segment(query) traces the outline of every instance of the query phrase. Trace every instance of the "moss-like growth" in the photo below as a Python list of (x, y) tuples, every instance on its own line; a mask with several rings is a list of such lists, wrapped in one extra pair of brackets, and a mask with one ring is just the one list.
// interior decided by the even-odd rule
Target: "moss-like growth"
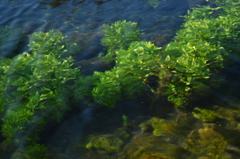
[(201, 109), (197, 107), (196, 107), (192, 113), (194, 117), (199, 119), (203, 122), (214, 122), (217, 118), (218, 117), (216, 112), (215, 112), (211, 110), (205, 109)]
[(132, 136), (132, 134), (125, 130), (127, 128), (120, 128), (118, 129), (113, 133), (121, 139), (125, 141), (126, 140), (130, 139)]
[(147, 131), (152, 131), (153, 135), (158, 136), (164, 136), (168, 131), (169, 127), (173, 126), (172, 124), (167, 122), (165, 119), (161, 119), (156, 117), (154, 117), (149, 120), (145, 122), (140, 124), (139, 126), (141, 129), (142, 133), (149, 132)]
[(19, 150), (13, 153), (11, 157), (11, 159), (30, 159), (28, 158), (35, 159), (46, 159), (48, 155), (47, 152), (47, 148), (45, 146), (38, 144), (34, 144), (36, 145), (26, 147), (24, 150)]
[(131, 142), (126, 145), (123, 151), (124, 153), (124, 157), (122, 158), (131, 159), (144, 159), (148, 158), (165, 159), (174, 159), (179, 157), (182, 153), (182, 152), (181, 148), (176, 145), (167, 143), (163, 141), (158, 137), (152, 135), (152, 136), (146, 135), (148, 136), (137, 135), (132, 138)]
[(204, 128), (200, 129), (197, 131), (193, 130), (188, 136), (186, 149), (194, 153), (195, 154), (201, 155), (205, 155), (211, 158), (215, 158), (218, 159), (225, 156), (224, 155), (225, 149), (227, 145), (227, 143), (222, 135), (214, 130), (214, 126), (211, 124), (204, 124)]
[(216, 109), (216, 113), (220, 119), (221, 118), (224, 119), (228, 121), (238, 121), (239, 123), (240, 119), (240, 110), (238, 108), (232, 109), (234, 108), (227, 108), (216, 106), (215, 109)]
[(120, 150), (124, 143), (120, 138), (110, 135), (104, 135), (100, 136), (97, 136), (92, 138), (91, 140), (86, 146), (87, 149), (98, 149), (102, 150), (101, 149), (111, 152), (116, 152), (120, 151)]

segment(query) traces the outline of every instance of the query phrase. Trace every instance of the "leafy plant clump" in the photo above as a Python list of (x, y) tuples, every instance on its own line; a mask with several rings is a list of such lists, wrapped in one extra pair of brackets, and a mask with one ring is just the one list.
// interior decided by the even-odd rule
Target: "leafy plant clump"
[(161, 86), (165, 87), (167, 91), (161, 93), (168, 96), (168, 100), (172, 102), (177, 106), (187, 106), (189, 98), (194, 92), (199, 93), (204, 90), (208, 89), (207, 81), (211, 80), (217, 82), (214, 76), (219, 71), (226, 65), (226, 61), (232, 56), (238, 56), (239, 44), (239, 21), (240, 19), (238, 15), (240, 12), (234, 9), (233, 11), (229, 8), (235, 8), (236, 3), (240, 4), (239, 2), (233, 2), (228, 6), (220, 6), (216, 8), (212, 8), (208, 6), (203, 6), (200, 8), (196, 8), (185, 17), (186, 21), (183, 26), (184, 28), (178, 31), (174, 42), (169, 43), (165, 50), (162, 53), (160, 73), (159, 75)]
[(118, 21), (111, 25), (104, 24), (103, 27), (104, 28), (103, 31), (104, 36), (101, 41), (101, 43), (102, 45), (107, 47), (107, 51), (108, 51), (107, 55), (104, 56), (102, 55), (99, 56), (104, 60), (108, 62), (113, 60), (115, 58), (116, 54), (115, 55), (115, 50), (120, 49), (126, 49), (128, 48), (130, 43), (134, 41), (139, 41), (139, 38), (140, 32), (137, 26), (137, 23), (131, 22), (127, 22), (124, 20), (122, 21)]
[(93, 89), (92, 93), (94, 100), (100, 104), (110, 107), (113, 107), (117, 101), (118, 101), (123, 97), (132, 98), (135, 94), (140, 93), (146, 88), (145, 83), (149, 75), (157, 72), (159, 67), (158, 67), (159, 48), (155, 46), (149, 42), (138, 41), (140, 42), (132, 42), (127, 50), (121, 49), (115, 51), (116, 55), (115, 59), (116, 63), (115, 67), (111, 70), (103, 72), (94, 72), (93, 78), (94, 76), (97, 80), (95, 84), (96, 85)]
[(1, 133), (8, 141), (16, 144), (20, 143), (27, 138), (32, 140), (37, 139), (36, 134), (35, 134), (50, 118), (57, 121), (61, 119), (65, 111), (70, 109), (72, 105), (82, 99), (77, 96), (75, 96), (74, 91), (79, 91), (84, 90), (84, 84), (83, 86), (84, 79), (79, 72), (79, 68), (71, 68), (74, 60), (70, 55), (72, 53), (69, 50), (76, 46), (67, 46), (62, 35), (59, 31), (50, 31), (48, 32), (37, 32), (31, 35), (30, 38), (29, 48), (31, 53), (25, 52), (16, 56), (12, 59), (5, 58), (1, 58), (2, 67), (0, 69), (0, 98), (2, 122), (2, 126)]
[(239, 3), (231, 0), (227, 1), (226, 5), (222, 5), (220, 0), (216, 2), (220, 6), (215, 8), (207, 6), (203, 6), (194, 9), (185, 16), (186, 21), (183, 25), (183, 29), (178, 31), (174, 41), (169, 43), (163, 51), (159, 51), (157, 47), (148, 42), (136, 41), (139, 32), (135, 26), (131, 34), (129, 32), (129, 27), (132, 28), (136, 24), (131, 22), (121, 21), (111, 25), (105, 25), (104, 36), (101, 43), (108, 48), (108, 52), (105, 57), (116, 62), (116, 66), (112, 70), (103, 72), (95, 72), (93, 76), (100, 80), (96, 83), (96, 87), (92, 90), (94, 100), (101, 104), (112, 107), (124, 95), (131, 98), (135, 94), (143, 91), (146, 86), (146, 79), (151, 75), (159, 78), (159, 88), (151, 91), (157, 94), (166, 95), (169, 101), (173, 103), (176, 107), (186, 107), (192, 94), (204, 94), (210, 87), (209, 83), (216, 83), (221, 82), (215, 78), (216, 74), (221, 71), (232, 56), (238, 56), (239, 48), (239, 10), (230, 10), (234, 6), (239, 6)]

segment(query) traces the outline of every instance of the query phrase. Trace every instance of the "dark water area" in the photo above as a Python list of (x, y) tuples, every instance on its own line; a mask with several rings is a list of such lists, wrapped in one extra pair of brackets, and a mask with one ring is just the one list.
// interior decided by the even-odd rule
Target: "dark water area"
[[(105, 0), (1, 0), (0, 5), (0, 26), (10, 26), (14, 28), (20, 28), (21, 32), (24, 36), (24, 40), (20, 43), (17, 54), (28, 51), (28, 45), (29, 41), (28, 36), (35, 32), (41, 31), (46, 32), (50, 30), (59, 30), (66, 36), (69, 43), (76, 43), (81, 47), (81, 51), (74, 56), (76, 66), (82, 66), (82, 71), (84, 75), (90, 75), (95, 71), (110, 69), (111, 67), (105, 65), (98, 61), (97, 57), (101, 53), (107, 52), (100, 42), (103, 36), (102, 29), (102, 24), (111, 24), (117, 21), (122, 20), (136, 22), (141, 31), (140, 40), (145, 41), (150, 41), (159, 47), (165, 47), (174, 37), (184, 21), (181, 16), (186, 15), (187, 11), (198, 4), (205, 5), (211, 4), (203, 0), (194, 1), (186, 0)], [(84, 147), (89, 139), (89, 135), (94, 136), (108, 134), (121, 134), (124, 130), (133, 136), (142, 132), (137, 125), (155, 116), (165, 118), (172, 112), (172, 119), (178, 121), (183, 116), (188, 116), (184, 114), (173, 112), (173, 106), (167, 102), (165, 98), (155, 96), (149, 92), (143, 95), (137, 96), (133, 99), (125, 99), (117, 103), (114, 108), (109, 108), (98, 105), (89, 106), (82, 104), (71, 110), (64, 116), (63, 120), (59, 123), (52, 121), (48, 122), (45, 128), (39, 134), (39, 143), (47, 146), (52, 154), (50, 158), (61, 158), (65, 159), (90, 158), (97, 159), (103, 156), (107, 158), (123, 158), (121, 154), (108, 153), (103, 151), (97, 152), (86, 150)], [(201, 106), (205, 104), (214, 103), (222, 104), (225, 103), (238, 103), (238, 90), (233, 88), (240, 88), (240, 84), (235, 79), (240, 79), (239, 68), (239, 61), (236, 61), (233, 65), (226, 69), (221, 75), (226, 78), (228, 82), (222, 84), (222, 90), (228, 90), (227, 96), (225, 91), (221, 92), (213, 90), (208, 97), (201, 99), (197, 102), (196, 106)], [(188, 134), (189, 132), (188, 128), (195, 129), (200, 123), (191, 118), (188, 122), (189, 126), (184, 125)], [(127, 119), (130, 124), (123, 129), (123, 115), (127, 116)], [(177, 141), (183, 138), (176, 139), (171, 136), (168, 139), (175, 143), (180, 143)], [(229, 81), (233, 80), (231, 87), (229, 90)], [(138, 145), (144, 146), (145, 140)], [(10, 158), (10, 153), (3, 157)], [(156, 140), (154, 137), (146, 140)], [(123, 152), (130, 153), (126, 149)], [(25, 144), (20, 144), (19, 149), (20, 147)], [(235, 152), (239, 150), (231, 150)]]

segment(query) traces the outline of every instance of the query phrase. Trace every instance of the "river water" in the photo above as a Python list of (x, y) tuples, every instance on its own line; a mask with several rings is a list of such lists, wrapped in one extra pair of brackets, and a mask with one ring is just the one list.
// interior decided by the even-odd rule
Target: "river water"
[[(77, 63), (83, 61), (87, 63), (85, 67), (87, 69), (89, 63), (97, 58), (101, 52), (104, 52), (104, 47), (99, 43), (103, 36), (101, 31), (103, 24), (110, 24), (120, 20), (132, 21), (137, 23), (141, 31), (140, 40), (153, 42), (156, 46), (163, 47), (173, 39), (177, 30), (181, 28), (181, 24), (184, 22), (182, 16), (186, 14), (189, 9), (197, 4), (208, 5), (208, 2), (201, 0), (196, 1), (180, 0), (1, 0), (0, 5), (0, 26), (10, 26), (16, 28), (20, 28), (25, 36), (24, 42), (22, 43), (18, 53), (28, 50), (28, 35), (40, 31), (59, 30), (66, 36), (69, 42), (76, 43), (81, 47), (81, 51), (73, 57)], [(48, 146), (51, 152), (56, 154), (55, 158), (61, 157), (64, 158), (79, 158), (80, 155), (83, 158), (98, 158), (95, 152), (88, 154), (89, 152), (82, 150), (80, 145), (84, 143), (88, 135), (101, 134), (110, 134), (114, 132), (122, 126), (122, 114), (126, 115), (129, 121), (139, 123), (143, 120), (141, 117), (159, 116), (164, 117), (164, 111), (169, 111), (154, 108), (150, 110), (149, 105), (156, 105), (156, 102), (153, 103), (147, 96), (142, 96), (132, 100), (126, 100), (119, 102), (115, 108), (106, 108), (101, 106), (91, 107), (82, 105), (68, 113), (60, 124), (52, 123), (48, 123), (45, 129), (40, 135), (40, 143)], [(158, 105), (164, 105), (164, 98), (160, 103), (158, 98)], [(101, 66), (96, 65), (95, 67), (96, 71)], [(156, 113), (163, 110), (162, 114)], [(138, 133), (135, 129), (132, 133)], [(81, 150), (77, 151), (79, 146)], [(100, 154), (106, 152), (99, 152)]]
[(116, 1), (110, 0), (106, 1), (70, 0), (49, 0), (51, 1), (43, 0), (35, 0), (31, 1), (25, 0), (17, 1), (19, 0), (3, 0), (0, 2), (1, 16), (0, 25), (7, 25), (18, 28), (21, 28), (26, 35), (39, 31), (47, 31), (53, 29), (59, 30), (71, 40), (81, 46), (83, 50), (86, 49), (86, 51), (82, 51), (78, 58), (79, 60), (92, 58), (98, 54), (101, 49), (99, 45), (99, 41), (102, 37), (101, 30), (103, 24), (110, 24), (116, 21), (123, 20), (137, 22), (141, 29), (142, 35), (141, 39), (154, 42), (158, 46), (162, 46), (174, 36), (174, 32), (180, 27), (183, 19), (178, 16), (184, 15), (189, 8), (189, 4), (187, 0), (156, 0), (157, 4), (151, 3), (146, 0), (120, 0)]

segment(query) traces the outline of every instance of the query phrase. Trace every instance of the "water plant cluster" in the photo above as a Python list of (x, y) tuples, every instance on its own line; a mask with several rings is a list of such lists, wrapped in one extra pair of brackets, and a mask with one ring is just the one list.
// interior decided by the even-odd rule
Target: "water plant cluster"
[[(185, 22), (180, 30), (178, 31), (174, 41), (169, 43), (164, 49), (159, 48), (149, 42), (139, 41), (135, 41), (140, 34), (134, 30), (132, 36), (126, 37), (128, 42), (123, 45), (113, 43), (110, 45), (105, 45), (110, 51), (102, 58), (109, 57), (116, 61), (115, 67), (111, 70), (103, 73), (95, 72), (94, 76), (98, 76), (101, 81), (101, 85), (102, 91), (97, 85), (93, 93), (99, 95), (102, 100), (107, 98), (102, 98), (103, 96), (107, 97), (112, 95), (104, 93), (104, 95), (100, 93), (106, 90), (117, 95), (115, 100), (120, 99), (120, 94), (131, 96), (147, 87), (147, 80), (149, 76), (154, 76), (158, 78), (158, 88), (152, 91), (157, 94), (166, 95), (169, 101), (178, 107), (186, 107), (192, 94), (204, 94), (210, 86), (209, 83), (217, 83), (222, 80), (215, 78), (217, 73), (232, 59), (232, 56), (238, 56), (239, 44), (239, 11), (237, 10), (238, 2), (232, 2), (228, 1), (224, 3), (217, 0), (218, 7), (214, 7), (207, 6), (196, 8), (185, 17)], [(106, 27), (104, 32), (107, 36), (103, 38), (103, 41), (112, 41), (109, 39), (114, 39), (121, 42), (123, 35), (116, 36), (109, 33), (111, 26)], [(123, 23), (117, 22), (114, 26), (117, 31), (119, 26), (122, 28)], [(127, 22), (124, 26), (135, 30), (138, 28), (128, 27), (130, 26)], [(100, 102), (102, 105), (110, 106), (113, 104)], [(108, 98), (108, 102), (115, 99)], [(234, 3), (234, 9), (230, 8)]]
[[(120, 21), (110, 25), (103, 25), (103, 31), (104, 37), (101, 41), (102, 45), (106, 47), (107, 51), (107, 55), (100, 55), (100, 58), (107, 62), (115, 61), (115, 66), (110, 70), (103, 72), (96, 72), (91, 76), (82, 76), (79, 68), (73, 68), (74, 61), (71, 55), (80, 50), (76, 44), (68, 44), (61, 32), (52, 30), (47, 32), (37, 32), (29, 36), (29, 52), (25, 52), (12, 58), (7, 58), (1, 57), (0, 61), (1, 65), (0, 70), (0, 100), (1, 132), (2, 136), (6, 139), (4, 142), (12, 145), (12, 149), (21, 147), (26, 147), (26, 152), (32, 152), (27, 155), (42, 154), (38, 151), (45, 151), (43, 145), (37, 144), (38, 138), (37, 133), (50, 120), (60, 121), (65, 112), (81, 102), (91, 103), (95, 102), (104, 106), (113, 107), (123, 98), (132, 98), (136, 95), (150, 89), (153, 93), (164, 96), (177, 107), (184, 107), (188, 105), (190, 99), (193, 94), (201, 95), (210, 87), (212, 83), (217, 83), (216, 74), (237, 56), (239, 51), (240, 2), (233, 0), (216, 0), (217, 7), (202, 6), (189, 11), (187, 16), (184, 16), (186, 21), (178, 32), (174, 40), (167, 45), (164, 49), (156, 46), (152, 42), (140, 41), (139, 37), (140, 31), (135, 22)], [(145, 123), (145, 125), (150, 125), (154, 128), (159, 125), (166, 126), (165, 121), (155, 118)], [(155, 77), (156, 87), (150, 87), (148, 81), (150, 77)], [(153, 131), (154, 136), (161, 136), (162, 132)], [(107, 143), (111, 143), (110, 138), (104, 139)], [(92, 143), (88, 145), (89, 148), (96, 147)], [(95, 143), (99, 143), (98, 138), (94, 138)], [(144, 133), (145, 129), (142, 125), (142, 130)], [(214, 118), (210, 117), (206, 121)], [(47, 156), (41, 156), (42, 159)], [(199, 116), (196, 112), (194, 115)], [(127, 122), (123, 125), (127, 126)], [(202, 113), (207, 112), (203, 110)]]
[(0, 77), (0, 101), (1, 119), (2, 123), (1, 128), (1, 134), (6, 139), (5, 142), (10, 143), (16, 146), (20, 144), (27, 146), (31, 145), (34, 149), (38, 151), (38, 143), (36, 147), (35, 142), (39, 139), (36, 135), (37, 131), (46, 124), (47, 121), (52, 120), (60, 121), (66, 110), (72, 109), (71, 105), (80, 100), (73, 92), (76, 87), (80, 91), (83, 78), (79, 72), (79, 68), (71, 68), (74, 60), (70, 55), (74, 52), (70, 50), (76, 50), (76, 44), (68, 46), (64, 40), (65, 37), (58, 31), (53, 31), (53, 30), (46, 33), (42, 32), (36, 32), (29, 37), (30, 39), (29, 47), (30, 53), (25, 52), (11, 59), (7, 58), (1, 58)]

